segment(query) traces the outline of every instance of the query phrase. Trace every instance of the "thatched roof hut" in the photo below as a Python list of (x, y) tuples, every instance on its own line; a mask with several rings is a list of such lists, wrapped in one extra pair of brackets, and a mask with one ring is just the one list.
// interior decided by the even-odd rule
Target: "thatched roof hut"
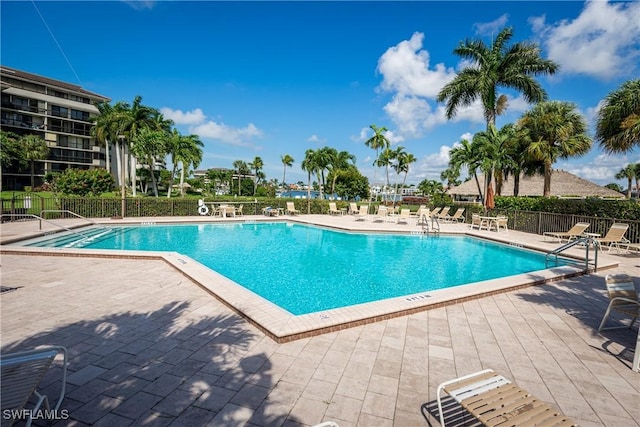
[[(625, 198), (624, 194), (619, 193), (615, 191), (599, 185), (562, 170), (553, 170), (551, 177), (551, 196), (570, 198), (576, 197)], [(521, 175), (519, 186), (519, 196), (543, 196), (544, 177), (540, 175), (529, 176)], [(455, 199), (476, 198), (479, 196), (475, 179), (471, 179), (459, 185), (448, 190), (448, 194), (452, 195)], [(503, 184), (501, 196), (512, 196), (514, 187), (514, 177), (509, 177)], [(484, 175), (478, 175), (478, 179), (482, 188), (484, 184)]]

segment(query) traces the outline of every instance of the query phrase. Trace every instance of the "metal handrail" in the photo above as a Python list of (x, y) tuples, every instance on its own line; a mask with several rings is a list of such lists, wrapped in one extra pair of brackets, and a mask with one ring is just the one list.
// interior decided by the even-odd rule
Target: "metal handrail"
[[(40, 213), (40, 218), (42, 222), (43, 219), (44, 221), (43, 214), (53, 212), (58, 213), (67, 213), (72, 215), (78, 218), (83, 219), (89, 222), (94, 225), (98, 226), (102, 228), (109, 228), (105, 226), (100, 224), (99, 224), (92, 220), (76, 213), (72, 211), (67, 210), (63, 210), (52, 209), (48, 210), (42, 210)], [(41, 228), (41, 223), (40, 221), (40, 230)]]
[(595, 249), (594, 262), (594, 272), (597, 272), (598, 260), (598, 251), (600, 248), (600, 244), (594, 237), (590, 236), (585, 236), (570, 241), (561, 246), (546, 254), (545, 259), (545, 264), (548, 269), (549, 263), (549, 257), (554, 255), (556, 267), (558, 263), (558, 254), (567, 250), (575, 246), (580, 244), (584, 245), (586, 253), (585, 254), (585, 272), (588, 272), (589, 266), (589, 248), (593, 245)]
[(83, 238), (87, 238), (88, 236), (78, 231), (76, 231), (55, 223), (39, 216), (34, 214), (14, 214), (8, 213), (10, 214), (1, 214), (0, 217), (15, 217), (32, 218), (36, 219), (40, 221), (39, 228), (42, 231), (42, 220), (49, 224), (74, 234), (82, 236)]
[[(440, 234), (440, 225), (437, 218), (426, 214), (422, 214), (417, 223), (422, 225), (422, 230), (424, 234), (429, 234), (430, 231), (435, 232), (433, 233)], [(431, 227), (429, 227), (429, 219), (431, 219)]]

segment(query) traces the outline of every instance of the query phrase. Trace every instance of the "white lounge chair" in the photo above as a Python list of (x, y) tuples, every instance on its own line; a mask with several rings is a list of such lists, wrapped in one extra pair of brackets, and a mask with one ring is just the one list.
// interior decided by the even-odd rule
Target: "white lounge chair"
[(604, 327), (612, 310), (613, 310), (632, 318), (628, 327), (631, 328), (640, 314), (640, 301), (634, 284), (630, 276), (626, 274), (610, 274), (605, 276), (605, 282), (610, 302), (599, 327), (598, 331), (609, 329), (614, 329), (626, 327), (627, 326), (610, 327), (606, 328)]
[(488, 369), (441, 383), (437, 389), (437, 401), (441, 426), (445, 427), (445, 420), (442, 402), (442, 393), (446, 393), (484, 426), (541, 426), (568, 427), (577, 425), (558, 410), (552, 407), (518, 386), (503, 376), (490, 369)]
[(334, 202), (329, 202), (329, 208), (328, 213), (331, 215), (341, 215), (342, 213), (337, 207), (336, 203)]
[(355, 220), (358, 221), (365, 221), (368, 215), (368, 205), (361, 205), (358, 212), (356, 212), (355, 216)]
[(294, 203), (292, 202), (287, 202), (286, 205), (286, 213), (290, 215), (296, 215), (300, 213), (300, 211), (296, 209)]
[[(29, 415), (26, 421), (26, 426), (30, 426), (33, 420), (33, 415), (37, 414), (43, 404), (46, 411), (51, 411), (55, 413), (59, 410), (65, 395), (67, 370), (67, 349), (59, 346), (52, 346), (16, 353), (0, 355), (1, 376), (0, 387), (0, 405), (3, 411), (9, 410), (15, 414), (19, 413), (24, 409), (32, 394), (36, 396), (37, 400), (34, 407), (27, 412)], [(55, 406), (51, 408), (47, 396), (38, 392), (37, 388), (39, 384), (59, 353), (63, 354), (61, 391)], [(12, 425), (15, 420), (10, 420), (8, 425)]]
[(624, 237), (629, 227), (629, 224), (623, 223), (614, 223), (610, 228), (604, 237), (595, 239), (600, 245), (604, 245), (608, 246), (609, 253), (614, 246), (619, 254), (622, 249), (628, 250), (628, 245), (631, 242)]
[(590, 225), (590, 223), (582, 222), (577, 222), (572, 228), (565, 232), (545, 232), (544, 235), (546, 241), (546, 237), (550, 237), (559, 242), (563, 240), (572, 240), (582, 236), (585, 231)]

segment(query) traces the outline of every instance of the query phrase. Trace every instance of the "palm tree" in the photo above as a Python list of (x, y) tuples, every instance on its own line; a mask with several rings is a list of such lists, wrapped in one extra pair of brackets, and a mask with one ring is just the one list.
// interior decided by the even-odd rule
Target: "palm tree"
[(500, 31), (490, 47), (480, 40), (467, 40), (460, 43), (453, 53), (465, 60), (471, 61), (472, 65), (465, 68), (449, 83), (443, 87), (436, 98), (438, 102), (446, 102), (446, 115), (449, 120), (455, 116), (459, 107), (471, 105), (477, 98), (481, 100), (487, 125), (495, 124), (496, 117), (506, 108), (506, 97), (497, 93), (499, 87), (505, 87), (520, 92), (528, 103), (536, 103), (546, 100), (547, 94), (534, 77), (538, 75), (553, 75), (558, 69), (558, 65), (552, 61), (542, 58), (537, 44), (521, 42), (511, 46), (507, 45), (513, 36), (513, 28), (507, 27)]
[(636, 163), (638, 164), (635, 164), (635, 171), (636, 189), (636, 199), (640, 199), (640, 163)]
[[(404, 188), (411, 163), (417, 162), (417, 158), (412, 154), (406, 152), (402, 146), (398, 146), (394, 152), (393, 157), (395, 158), (395, 162), (391, 165), (392, 167), (398, 175), (402, 173), (405, 173), (403, 180), (401, 188)], [(395, 193), (397, 194), (397, 183)], [(395, 202), (395, 196), (394, 198), (394, 204)]]
[(264, 165), (263, 161), (260, 157), (256, 156), (253, 161), (249, 163), (249, 167), (255, 172), (254, 175), (254, 186), (253, 195), (255, 196), (256, 194), (259, 177), (259, 173), (262, 169)]
[(242, 176), (246, 174), (249, 169), (247, 163), (241, 160), (237, 160), (233, 162), (233, 166), (237, 173), (238, 179), (238, 196), (241, 196), (241, 184)]
[(460, 141), (460, 145), (456, 146), (451, 149), (449, 154), (450, 158), (449, 163), (450, 168), (457, 170), (464, 166), (467, 166), (468, 174), (473, 176), (476, 182), (480, 200), (484, 203), (483, 193), (477, 176), (477, 170), (480, 166), (480, 162), (481, 160), (477, 144), (475, 145), (464, 139)]
[(30, 170), (31, 184), (32, 190), (35, 186), (35, 162), (39, 160), (41, 161), (47, 158), (49, 152), (49, 148), (43, 138), (32, 134), (19, 137), (19, 144), (26, 160), (30, 162)]
[(201, 141), (198, 135), (193, 134), (186, 136), (181, 136), (181, 148), (176, 154), (176, 161), (180, 161), (181, 165), (180, 182), (180, 189), (181, 197), (185, 196), (184, 186), (185, 174), (189, 171), (189, 167), (193, 166), (194, 169), (198, 167), (202, 160), (203, 156), (203, 149), (204, 145)]
[(138, 158), (140, 158), (147, 167), (152, 180), (152, 187), (155, 197), (158, 197), (157, 181), (155, 172), (156, 160), (165, 155), (166, 140), (168, 136), (166, 132), (158, 130), (152, 130), (148, 128), (140, 128), (137, 132), (132, 141), (132, 153)]
[(631, 197), (631, 192), (632, 182), (636, 175), (636, 166), (638, 165), (632, 164), (628, 164), (625, 168), (621, 169), (615, 176), (616, 179), (622, 179), (626, 178), (628, 181), (627, 192), (626, 196), (629, 200)]
[(301, 168), (308, 173), (307, 193), (307, 197), (308, 215), (310, 212), (310, 203), (311, 175), (316, 172), (317, 166), (315, 162), (316, 158), (316, 151), (312, 149), (307, 149), (305, 153), (305, 157), (301, 164)]
[(539, 103), (524, 114), (519, 121), (519, 125), (525, 132), (525, 137), (529, 143), (528, 152), (533, 158), (544, 163), (544, 197), (550, 197), (550, 192), (552, 165), (559, 158), (565, 159), (586, 154), (590, 150), (592, 142), (587, 133), (587, 127), (585, 119), (577, 110), (573, 103), (557, 101)]
[(330, 160), (329, 169), (332, 180), (331, 190), (331, 194), (335, 194), (335, 190), (336, 182), (341, 172), (349, 168), (350, 166), (355, 165), (356, 160), (356, 156), (346, 151), (341, 151), (339, 152), (334, 148), (329, 149)]
[(460, 170), (450, 167), (441, 172), (440, 176), (441, 180), (447, 183), (448, 188), (459, 185), (462, 182), (459, 180), (460, 174)]
[(283, 174), (282, 186), (285, 187), (286, 185), (286, 180), (285, 182), (286, 174), (286, 169), (287, 167), (291, 167), (294, 162), (294, 161), (293, 157), (288, 154), (284, 154), (286, 155), (281, 156), (281, 160), (284, 169)]
[(486, 182), (485, 193), (487, 195), (488, 187), (495, 176), (496, 194), (501, 196), (504, 174), (513, 167), (513, 161), (511, 157), (510, 143), (515, 136), (515, 127), (511, 124), (507, 124), (498, 131), (492, 123), (488, 130), (483, 132), (478, 132), (473, 139), (473, 143), (478, 145), (480, 157), (480, 167), (485, 173)]
[(334, 151), (336, 150), (329, 147), (324, 147), (320, 149), (315, 151), (314, 156), (314, 163), (316, 167), (316, 174), (320, 183), (319, 188), (319, 196), (320, 200), (324, 200), (323, 190), (326, 188), (325, 181), (325, 171), (330, 167), (332, 158), (332, 150)]
[(608, 152), (627, 152), (632, 150), (635, 145), (640, 146), (640, 79), (627, 81), (620, 88), (610, 93), (604, 100), (604, 105), (600, 108), (597, 119), (595, 139), (599, 141), (601, 146)]
[(395, 151), (390, 149), (390, 147), (385, 147), (377, 158), (378, 159), (374, 162), (374, 166), (381, 167), (385, 167), (386, 177), (386, 188), (389, 189), (390, 187), (389, 166), (390, 167), (395, 159)]
[[(385, 127), (377, 127), (374, 123), (369, 127), (374, 131), (374, 135), (365, 142), (365, 145), (375, 150), (376, 152), (376, 158), (373, 164), (376, 165), (378, 162), (380, 149), (386, 149), (390, 147), (390, 141), (386, 138), (385, 133), (389, 130)], [(375, 185), (375, 174), (376, 170), (374, 168), (374, 173), (373, 182)]]

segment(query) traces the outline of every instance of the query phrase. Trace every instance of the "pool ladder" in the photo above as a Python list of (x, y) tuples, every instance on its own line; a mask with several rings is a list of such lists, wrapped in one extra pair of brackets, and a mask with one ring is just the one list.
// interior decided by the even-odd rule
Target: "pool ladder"
[(429, 215), (424, 214), (419, 218), (418, 224), (422, 226), (422, 233), (428, 236), (431, 232), (435, 235), (439, 235), (440, 231), (440, 226), (437, 218)]
[(598, 252), (600, 245), (598, 241), (593, 237), (588, 236), (582, 237), (570, 241), (548, 253), (545, 258), (545, 262), (546, 268), (549, 268), (549, 260), (554, 258), (556, 267), (558, 264), (558, 255), (566, 250), (578, 245), (583, 245), (585, 248), (585, 272), (589, 272), (590, 261), (589, 257), (590, 247), (594, 246), (594, 252), (593, 271), (597, 273), (598, 257)]

